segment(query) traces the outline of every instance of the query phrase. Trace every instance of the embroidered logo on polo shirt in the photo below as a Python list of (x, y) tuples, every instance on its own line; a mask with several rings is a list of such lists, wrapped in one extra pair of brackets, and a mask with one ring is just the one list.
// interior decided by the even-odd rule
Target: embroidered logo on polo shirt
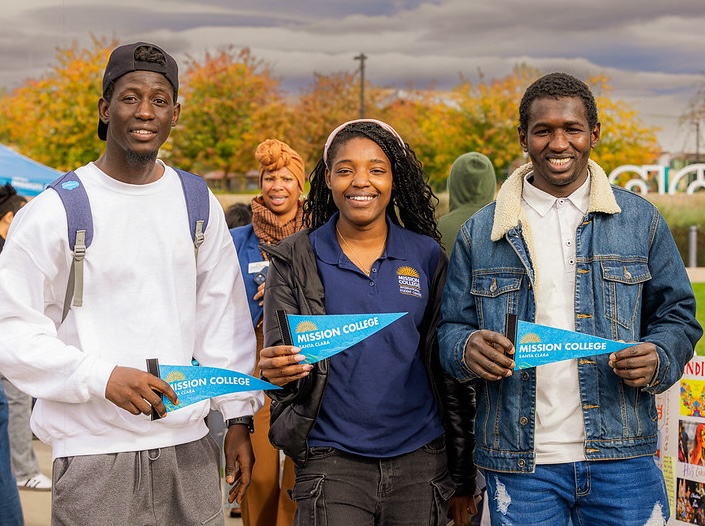
[(398, 281), (401, 295), (402, 294), (418, 297), (422, 297), (421, 291), (420, 276), (419, 272), (411, 266), (402, 266), (397, 269)]

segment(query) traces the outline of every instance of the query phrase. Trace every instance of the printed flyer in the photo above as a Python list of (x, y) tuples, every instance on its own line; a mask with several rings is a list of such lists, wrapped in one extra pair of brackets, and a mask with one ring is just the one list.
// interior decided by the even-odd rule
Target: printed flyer
[(696, 525), (705, 526), (705, 357), (696, 356), (687, 365), (681, 380), (666, 392), (657, 396), (659, 431), (658, 463), (663, 471), (669, 498), (671, 517), (667, 525)]

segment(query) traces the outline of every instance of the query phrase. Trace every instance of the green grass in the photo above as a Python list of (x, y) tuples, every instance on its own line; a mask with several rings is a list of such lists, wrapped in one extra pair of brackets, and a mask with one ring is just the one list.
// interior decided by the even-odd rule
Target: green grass
[[(696, 317), (699, 323), (705, 328), (705, 283), (692, 283), (696, 301)], [(700, 356), (705, 356), (705, 338), (701, 338), (701, 339), (696, 346), (695, 353)]]

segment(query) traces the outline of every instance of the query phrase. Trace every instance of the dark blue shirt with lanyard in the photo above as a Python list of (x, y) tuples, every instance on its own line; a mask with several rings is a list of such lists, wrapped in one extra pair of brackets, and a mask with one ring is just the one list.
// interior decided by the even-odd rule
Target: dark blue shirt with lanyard
[(310, 446), (327, 446), (362, 456), (386, 458), (412, 452), (443, 434), (443, 428), (419, 348), (421, 337), (419, 330), (430, 296), (429, 287), (440, 256), (440, 247), (435, 240), (404, 229), (387, 220), (389, 230), (384, 254), (373, 264), (369, 278), (345, 256), (336, 238), (335, 225), (338, 213), (324, 225), (309, 235), (325, 292), (325, 306), (327, 314), (351, 314), (397, 312), (409, 313), (361, 342), (331, 358), (329, 378), (317, 420), (308, 438)]

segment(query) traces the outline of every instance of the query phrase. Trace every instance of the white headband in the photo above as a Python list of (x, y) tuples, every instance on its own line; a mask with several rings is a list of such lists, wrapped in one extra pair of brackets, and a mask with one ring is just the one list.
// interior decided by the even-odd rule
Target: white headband
[(384, 122), (374, 119), (356, 119), (343, 123), (332, 131), (327, 139), (324, 147), (323, 156), (324, 163), (327, 163), (328, 150), (338, 133), (349, 125), (355, 123), (366, 122), (375, 123), (393, 135), (399, 143), (403, 150), (405, 149), (405, 145), (404, 141), (394, 128)]

